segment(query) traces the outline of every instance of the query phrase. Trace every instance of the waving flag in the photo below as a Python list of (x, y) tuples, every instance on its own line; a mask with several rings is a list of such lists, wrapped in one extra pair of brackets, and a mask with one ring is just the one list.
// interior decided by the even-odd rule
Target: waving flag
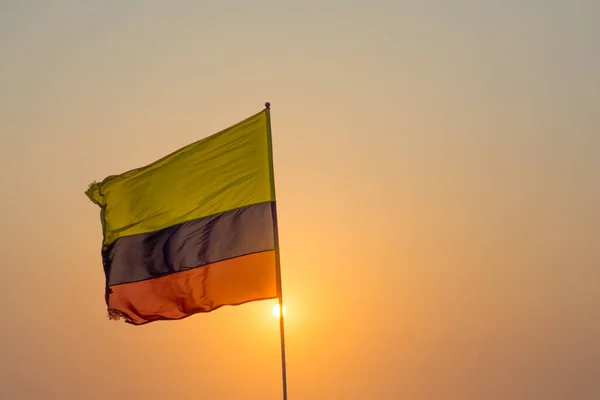
[(91, 184), (85, 195), (100, 207), (103, 232), (102, 260), (106, 278), (106, 300), (110, 318), (121, 318), (132, 324), (139, 325), (158, 320), (180, 319), (201, 312), (209, 312), (225, 305), (238, 305), (251, 301), (278, 298), (278, 271), (275, 198), (269, 108), (227, 129), (185, 147), (149, 165)]

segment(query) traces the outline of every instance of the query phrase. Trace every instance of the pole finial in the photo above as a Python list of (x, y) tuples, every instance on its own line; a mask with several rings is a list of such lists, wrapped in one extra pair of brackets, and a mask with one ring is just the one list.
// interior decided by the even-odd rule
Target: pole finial
[(270, 102), (266, 102), (265, 105), (266, 109), (270, 109)]

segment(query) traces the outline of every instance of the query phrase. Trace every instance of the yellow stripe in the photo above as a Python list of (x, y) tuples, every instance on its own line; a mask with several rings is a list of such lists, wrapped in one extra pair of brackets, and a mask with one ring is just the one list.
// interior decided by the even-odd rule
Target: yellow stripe
[(187, 146), (147, 166), (118, 175), (107, 177), (102, 183), (93, 183), (85, 194), (103, 209), (104, 244), (110, 244), (120, 237), (155, 231), (187, 221), (249, 205), (274, 200), (270, 171), (269, 142), (266, 111), (261, 112), (221, 132)]

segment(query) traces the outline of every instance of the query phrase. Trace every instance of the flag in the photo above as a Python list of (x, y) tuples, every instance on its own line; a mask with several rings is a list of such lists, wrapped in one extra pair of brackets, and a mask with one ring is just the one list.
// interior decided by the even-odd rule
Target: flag
[(276, 214), (269, 108), (220, 132), (182, 148), (171, 154), (146, 166), (106, 178), (100, 183), (93, 182), (85, 194), (100, 207), (103, 238), (101, 256), (106, 279), (106, 300), (109, 317), (115, 319), (124, 318), (127, 323), (139, 325), (158, 320), (176, 320), (201, 312), (209, 312), (225, 305), (238, 305), (252, 301), (277, 298), (276, 227)]

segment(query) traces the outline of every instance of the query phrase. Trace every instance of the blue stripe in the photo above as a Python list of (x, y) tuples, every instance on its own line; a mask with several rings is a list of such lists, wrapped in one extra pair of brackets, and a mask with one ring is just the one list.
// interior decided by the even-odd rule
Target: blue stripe
[(108, 286), (134, 282), (155, 278), (169, 274), (252, 253), (271, 250), (275, 248), (273, 229), (272, 209), (274, 205), (271, 201), (248, 206), (173, 226), (159, 231), (120, 238), (110, 245), (103, 248), (102, 257)]

